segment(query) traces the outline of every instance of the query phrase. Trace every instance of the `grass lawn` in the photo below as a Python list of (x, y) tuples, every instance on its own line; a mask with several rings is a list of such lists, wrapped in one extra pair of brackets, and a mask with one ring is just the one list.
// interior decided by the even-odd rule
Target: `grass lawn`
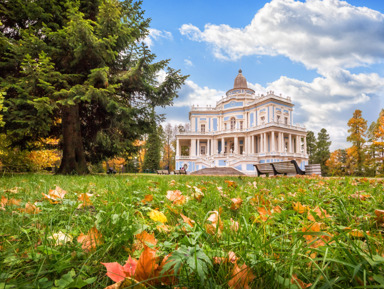
[(383, 237), (384, 181), (375, 179), (286, 177), (268, 178), (133, 175), (95, 176), (56, 176), (33, 174), (0, 177), (0, 288), (104, 288), (118, 282), (113, 288), (357, 288), (384, 288), (384, 241)]

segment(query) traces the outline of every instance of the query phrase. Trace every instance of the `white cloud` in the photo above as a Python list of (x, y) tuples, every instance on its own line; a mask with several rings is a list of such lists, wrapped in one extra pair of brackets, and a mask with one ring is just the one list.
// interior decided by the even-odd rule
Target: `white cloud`
[(282, 91), (286, 95), (291, 96), (296, 108), (295, 109), (294, 119), (297, 119), (305, 125), (309, 130), (318, 131), (322, 128), (326, 128), (330, 135), (333, 142), (332, 148), (347, 147), (346, 138), (348, 134), (347, 120), (352, 116), (352, 111), (363, 104), (379, 105), (372, 102), (377, 102), (377, 99), (371, 96), (383, 93), (384, 82), (384, 78), (380, 78), (377, 74), (353, 74), (346, 70), (341, 69), (336, 72), (326, 74), (325, 76), (316, 78), (311, 83), (289, 78), (283, 76), (268, 85), (267, 90)]
[(219, 59), (233, 61), (245, 56), (256, 55), (285, 56), (293, 61), (302, 63), (309, 69), (316, 69), (320, 76), (308, 82), (282, 76), (264, 88), (258, 84), (247, 84), (259, 94), (272, 89), (277, 94), (291, 95), (295, 108), (294, 119), (302, 123), (310, 130), (317, 132), (323, 127), (327, 129), (333, 142), (332, 149), (349, 146), (346, 140), (348, 133), (347, 123), (354, 109), (365, 107), (371, 111), (377, 110), (380, 106), (378, 99), (382, 98), (384, 91), (384, 79), (377, 74), (351, 73), (348, 69), (382, 62), (384, 58), (384, 14), (365, 7), (356, 7), (344, 1), (334, 0), (308, 0), (304, 2), (289, 0), (272, 0), (257, 12), (250, 24), (239, 29), (225, 24), (220, 25), (206, 24), (202, 30), (191, 24), (184, 24), (180, 29), (181, 34), (187, 36), (190, 40), (207, 43), (211, 46), (214, 56)]
[(190, 67), (194, 66), (193, 62), (192, 61), (188, 59), (184, 59), (184, 62), (186, 66), (190, 66)]
[(145, 39), (143, 41), (150, 49), (153, 45), (155, 40), (156, 41), (157, 41), (162, 38), (165, 39), (169, 40), (173, 39), (172, 33), (164, 30), (164, 31), (152, 28), (149, 28), (149, 33)]
[(220, 25), (206, 24), (203, 31), (191, 24), (184, 24), (180, 29), (181, 34), (195, 41), (206, 42), (212, 46), (215, 57), (227, 60), (235, 60), (248, 55), (283, 55), (294, 61), (303, 63), (307, 68), (327, 71), (335, 67), (347, 68), (370, 64), (380, 61), (384, 58), (384, 15), (379, 12), (363, 7), (355, 7), (344, 1), (334, 0), (308, 0), (304, 2), (289, 0), (273, 0), (259, 10), (249, 25), (243, 28), (234, 28), (224, 24)]
[(197, 105), (202, 106), (209, 106), (207, 105), (215, 106), (217, 101), (219, 101), (223, 95), (225, 95), (224, 91), (214, 89), (206, 87), (201, 87), (192, 81), (190, 80), (186, 80), (185, 84), (179, 93), (179, 97), (174, 102), (174, 106), (177, 107)]
[(162, 69), (158, 71), (156, 76), (156, 80), (160, 85), (166, 78), (167, 74), (165, 70)]

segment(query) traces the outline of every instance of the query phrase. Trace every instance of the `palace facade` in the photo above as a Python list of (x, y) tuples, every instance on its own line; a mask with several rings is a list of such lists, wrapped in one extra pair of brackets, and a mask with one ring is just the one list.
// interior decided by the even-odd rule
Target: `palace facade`
[(276, 96), (272, 90), (266, 94), (256, 95), (254, 90), (248, 88), (246, 79), (240, 70), (234, 81), (234, 87), (226, 92), (226, 96), (217, 102), (215, 107), (207, 106), (208, 107), (192, 106), (189, 116), (190, 123), (188, 131), (180, 130), (176, 137), (176, 169), (183, 167), (190, 173), (207, 167), (232, 167), (246, 174), (255, 174), (254, 164), (284, 161), (295, 159), (302, 169), (308, 164), (308, 156), (306, 150), (306, 128), (299, 125), (293, 125), (293, 104), (290, 97)]

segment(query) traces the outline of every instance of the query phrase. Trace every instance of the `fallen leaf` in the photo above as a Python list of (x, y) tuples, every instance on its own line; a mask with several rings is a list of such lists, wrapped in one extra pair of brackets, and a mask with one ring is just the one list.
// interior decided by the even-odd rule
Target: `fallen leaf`
[(53, 204), (56, 204), (60, 202), (58, 201), (61, 201), (67, 193), (66, 191), (57, 186), (56, 186), (55, 190), (49, 190), (48, 194), (46, 194), (42, 193), (43, 197), (48, 200)]
[[(139, 260), (138, 261), (135, 273), (135, 280), (139, 281), (143, 281), (147, 280), (156, 276), (158, 267), (156, 254), (156, 250), (151, 248), (147, 246), (144, 246), (144, 250), (140, 256)], [(159, 280), (154, 279), (148, 282), (149, 284), (153, 284)]]
[(232, 198), (231, 201), (231, 205), (230, 209), (233, 210), (238, 210), (240, 207), (242, 203), (243, 202), (241, 198)]
[(240, 267), (235, 263), (232, 273), (232, 278), (228, 283), (229, 287), (235, 289), (250, 289), (249, 283), (252, 282), (252, 281), (255, 277), (249, 268), (244, 264)]
[(55, 241), (55, 246), (64, 245), (69, 242), (71, 242), (73, 241), (73, 237), (70, 234), (64, 233), (61, 231), (57, 232), (59, 233), (55, 233), (48, 237), (48, 239), (51, 239)]
[(78, 242), (82, 244), (82, 249), (86, 252), (90, 252), (96, 250), (97, 246), (102, 244), (102, 234), (95, 228), (97, 227), (94, 227), (89, 230), (87, 234), (85, 236), (82, 232), (77, 240)]
[(134, 276), (138, 261), (130, 256), (129, 256), (128, 260), (127, 260), (125, 265), (123, 266), (116, 262), (110, 263), (100, 263), (102, 264), (106, 267), (107, 271), (106, 275), (112, 280), (116, 282), (119, 282), (124, 280), (128, 277), (132, 277)]
[(149, 233), (145, 231), (144, 231), (139, 234), (135, 235), (136, 239), (138, 240), (144, 245), (148, 246), (147, 242), (148, 243), (154, 246), (157, 244), (157, 240), (156, 240), (154, 235)]
[(36, 214), (40, 212), (42, 210), (39, 208), (35, 206), (37, 205), (31, 204), (29, 202), (25, 204), (25, 208), (18, 209), (21, 211), (25, 212), (29, 214)]
[(168, 199), (173, 202), (174, 205), (181, 205), (185, 203), (186, 201), (186, 197), (183, 195), (182, 195), (181, 191), (177, 190), (173, 190), (175, 191), (167, 191), (167, 196), (166, 194), (167, 199)]
[(150, 211), (149, 216), (153, 221), (158, 222), (165, 223), (167, 222), (167, 218), (166, 217), (162, 212), (155, 210), (151, 210), (151, 213)]
[(321, 219), (328, 218), (332, 217), (327, 213), (328, 212), (324, 209), (322, 209), (318, 207), (317, 207), (313, 210), (314, 211), (310, 210), (307, 218), (311, 221), (316, 222), (315, 216), (317, 216)]
[(231, 225), (230, 227), (231, 231), (237, 232), (239, 228), (239, 224), (236, 220), (235, 222), (231, 217), (230, 222), (231, 220)]
[(153, 195), (149, 194), (148, 195), (147, 194), (141, 202), (144, 204), (145, 204), (152, 201), (153, 199)]
[(293, 274), (291, 280), (291, 284), (295, 284), (300, 286), (300, 288), (304, 289), (309, 287), (312, 286), (312, 283), (306, 284), (308, 283), (305, 283), (301, 280), (298, 278), (296, 274)]
[(384, 210), (382, 210), (376, 209), (375, 212), (377, 222), (382, 223), (384, 223)]
[(186, 223), (191, 227), (193, 227), (195, 223), (195, 221), (189, 218), (182, 214), (180, 214), (180, 215), (185, 223)]
[(225, 184), (226, 182), (229, 188), (230, 187), (236, 188), (237, 186), (236, 182), (229, 180), (225, 180)]
[(90, 199), (93, 195), (94, 194), (83, 193), (79, 195), (78, 200), (78, 201), (82, 202), (78, 205), (77, 209), (81, 209), (80, 208), (89, 206), (93, 205), (93, 204)]
[(310, 210), (309, 206), (303, 205), (299, 202), (295, 202), (294, 204), (293, 202), (293, 209), (300, 214), (302, 214), (308, 212)]
[(354, 194), (350, 195), (350, 198), (353, 198), (358, 199), (362, 201), (364, 201), (368, 198), (371, 198), (371, 195), (367, 194), (361, 194), (365, 191), (359, 191)]

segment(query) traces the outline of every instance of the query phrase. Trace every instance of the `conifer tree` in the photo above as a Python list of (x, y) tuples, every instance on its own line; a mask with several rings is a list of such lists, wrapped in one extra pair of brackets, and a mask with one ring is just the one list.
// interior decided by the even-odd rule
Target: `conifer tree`
[[(88, 172), (87, 161), (99, 162), (103, 157), (111, 158), (123, 152), (130, 153), (136, 149), (132, 142), (149, 130), (152, 119), (152, 111), (154, 107), (171, 105), (186, 77), (168, 66), (169, 60), (154, 62), (155, 57), (141, 41), (148, 35), (149, 19), (144, 19), (140, 1), (134, 3), (130, 0), (86, 0), (72, 1), (52, 0), (1, 1), (0, 6), (0, 18), (3, 24), (0, 28), (2, 37), (0, 43), (0, 85), (6, 92), (4, 103), (5, 108), (4, 117), (5, 124), (4, 129), (13, 146), (29, 149), (38, 140), (55, 135), (60, 137), (63, 155), (59, 173), (67, 174), (72, 173), (84, 174)], [(161, 84), (156, 81), (157, 73), (162, 70), (167, 71), (167, 77)]]
[(330, 147), (331, 143), (329, 135), (326, 130), (325, 128), (322, 128), (320, 132), (318, 134), (316, 145), (316, 151), (314, 157), (314, 163), (320, 164), (321, 165), (321, 169), (323, 174), (327, 174), (328, 170), (326, 163), (330, 156)]
[(352, 142), (352, 144), (355, 148), (355, 154), (357, 158), (356, 161), (356, 175), (363, 175), (363, 168), (365, 157), (365, 151), (364, 147), (367, 128), (367, 122), (362, 116), (362, 111), (358, 109), (354, 111), (353, 116), (348, 122), (349, 130), (347, 131), (351, 134), (347, 137), (347, 141)]
[(317, 141), (315, 135), (312, 131), (308, 131), (307, 134), (306, 140), (307, 146), (307, 152), (309, 156), (309, 164), (313, 164), (314, 163), (314, 159), (316, 152), (316, 143)]
[(162, 131), (161, 126), (157, 126), (155, 122), (153, 121), (152, 123), (151, 130), (148, 136), (148, 138), (146, 144), (146, 152), (144, 158), (143, 170), (148, 170), (152, 172), (155, 172), (156, 170), (160, 169), (160, 161), (161, 157), (160, 153), (162, 144), (161, 139), (161, 135)]

